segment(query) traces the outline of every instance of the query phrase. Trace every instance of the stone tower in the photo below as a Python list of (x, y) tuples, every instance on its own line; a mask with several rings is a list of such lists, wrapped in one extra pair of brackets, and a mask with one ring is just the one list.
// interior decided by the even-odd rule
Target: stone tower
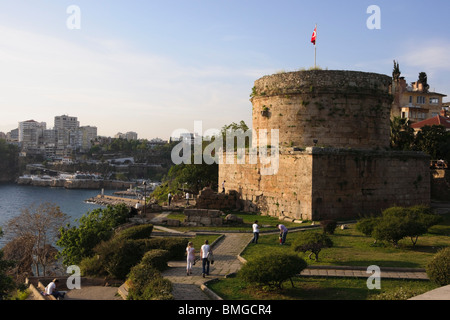
[(326, 147), (363, 149), (388, 148), (390, 133), (390, 112), (392, 100), (389, 94), (390, 77), (378, 74), (347, 71), (306, 71), (300, 72), (283, 73), (264, 77), (256, 81), (252, 92), (253, 116), (253, 129), (279, 129), (281, 147), (294, 146), (304, 147), (318, 145)]
[(392, 80), (387, 75), (350, 71), (325, 71), (317, 70), (275, 74), (257, 80), (252, 90), (252, 108), (253, 129), (257, 132), (262, 129), (279, 131), (279, 166), (275, 175), (261, 175), (264, 164), (260, 163), (253, 164), (248, 161), (244, 164), (220, 164), (219, 169), (219, 181), (226, 180), (228, 187), (240, 193), (244, 210), (260, 211), (264, 214), (307, 220), (350, 218), (371, 213), (377, 213), (392, 205), (430, 204), (430, 185), (429, 158), (422, 153), (408, 152), (394, 152), (389, 150), (390, 134), (390, 115), (392, 100), (389, 90)]

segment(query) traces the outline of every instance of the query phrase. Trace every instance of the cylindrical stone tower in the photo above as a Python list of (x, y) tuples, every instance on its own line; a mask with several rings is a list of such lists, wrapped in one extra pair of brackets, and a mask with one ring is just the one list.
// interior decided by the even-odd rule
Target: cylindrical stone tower
[(313, 146), (358, 149), (382, 149), (389, 148), (390, 130), (390, 114), (392, 97), (389, 93), (389, 87), (392, 79), (388, 76), (379, 74), (353, 71), (335, 71), (315, 70), (285, 73), (281, 73), (264, 77), (256, 81), (252, 91), (251, 100), (253, 107), (253, 129), (279, 130), (280, 147), (304, 147)]

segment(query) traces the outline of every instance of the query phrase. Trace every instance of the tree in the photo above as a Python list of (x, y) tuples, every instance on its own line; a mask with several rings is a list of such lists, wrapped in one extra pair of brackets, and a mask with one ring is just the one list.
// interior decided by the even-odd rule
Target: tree
[(433, 159), (437, 160), (441, 159), (450, 160), (450, 132), (447, 132), (444, 126), (432, 125), (434, 126), (424, 126), (417, 134), (415, 139), (414, 146), (415, 150), (424, 152), (430, 155)]
[(370, 218), (361, 220), (357, 225), (357, 229), (361, 232), (369, 236), (369, 235), (380, 241), (387, 241), (397, 247), (400, 240), (406, 237), (410, 237), (413, 246), (415, 246), (419, 237), (427, 232), (430, 227), (440, 222), (443, 217), (433, 214), (430, 208), (425, 206), (414, 206), (409, 208), (399, 207), (392, 207), (384, 210), (381, 217)]
[(0, 138), (0, 181), (9, 181), (14, 180), (15, 176), (18, 175), (19, 169), (19, 151), (17, 146), (8, 143), (4, 140)]
[(40, 275), (40, 269), (42, 268), (44, 277), (46, 273), (46, 268), (48, 264), (54, 261), (55, 255), (55, 249), (52, 245), (57, 241), (58, 235), (58, 230), (63, 226), (67, 219), (67, 215), (62, 212), (58, 206), (50, 203), (44, 203), (37, 205), (33, 205), (22, 210), (21, 214), (9, 220), (6, 226), (6, 235), (10, 240), (20, 238), (30, 240), (30, 250), (35, 271), (38, 276)]
[(324, 248), (329, 248), (333, 246), (333, 242), (325, 233), (309, 232), (302, 232), (294, 241), (293, 245), (294, 251), (299, 252), (306, 252), (310, 251), (309, 259), (312, 259), (312, 255), (315, 254), (315, 260), (318, 261), (320, 251)]
[(33, 238), (27, 237), (17, 237), (7, 243), (3, 248), (4, 255), (5, 259), (10, 260), (15, 262), (14, 267), (10, 270), (10, 274), (14, 277), (17, 283), (24, 283), (26, 278), (32, 275), (33, 257), (33, 251), (34, 243)]
[(428, 92), (429, 91), (429, 87), (427, 78), (427, 74), (424, 72), (420, 72), (419, 75), (418, 83), (421, 83), (423, 87), (424, 92)]
[(109, 240), (114, 233), (114, 228), (126, 222), (130, 215), (130, 210), (124, 203), (119, 205), (96, 209), (82, 216), (78, 221), (78, 226), (72, 226), (68, 224), (64, 227), (60, 227), (60, 238), (56, 244), (62, 248), (59, 254), (63, 259), (63, 263), (67, 265), (79, 264), (84, 257), (90, 257), (93, 253), (94, 247), (102, 241)]
[[(202, 152), (202, 164), (195, 164), (194, 158), (195, 154), (191, 154), (191, 160), (189, 164), (182, 163), (171, 167), (167, 175), (163, 178), (162, 183), (153, 193), (152, 196), (161, 201), (166, 201), (169, 191), (173, 194), (178, 193), (182, 190), (185, 190), (196, 194), (205, 187), (210, 187), (217, 190), (218, 174), (218, 163), (216, 162), (210, 164), (206, 163), (203, 154), (210, 142), (204, 141), (200, 152)], [(239, 124), (234, 122), (228, 125), (223, 126), (221, 132), (222, 143), (225, 151), (226, 139), (227, 132), (235, 132), (240, 129), (244, 133), (250, 128), (241, 120)], [(234, 146), (237, 147), (237, 139), (235, 136), (234, 141)], [(248, 139), (245, 143), (245, 147), (248, 147), (249, 143)], [(216, 137), (208, 137), (215, 141)], [(214, 157), (215, 153), (210, 156)], [(216, 153), (218, 150), (214, 150)]]
[[(8, 275), (8, 271), (14, 266), (14, 262), (4, 259), (4, 253), (2, 249), (0, 249), (0, 300), (2, 300), (7, 297), (12, 290), (16, 287), (14, 282), (12, 278)], [(3, 235), (3, 233), (1, 227), (0, 230), (0, 239)]]
[(394, 80), (399, 80), (401, 73), (398, 62), (397, 63), (394, 59), (394, 64), (393, 73), (392, 75)]
[(243, 280), (253, 284), (264, 286), (269, 286), (269, 288), (281, 288), (283, 282), (290, 280), (293, 287), (292, 277), (300, 273), (307, 267), (307, 263), (300, 257), (297, 254), (280, 252), (273, 252), (268, 254), (262, 255), (250, 260), (243, 266), (239, 272), (239, 275)]
[(414, 142), (414, 129), (411, 128), (410, 124), (411, 124), (409, 120), (405, 118), (396, 117), (390, 121), (391, 134), (390, 143), (392, 149), (397, 150), (411, 150), (413, 146)]

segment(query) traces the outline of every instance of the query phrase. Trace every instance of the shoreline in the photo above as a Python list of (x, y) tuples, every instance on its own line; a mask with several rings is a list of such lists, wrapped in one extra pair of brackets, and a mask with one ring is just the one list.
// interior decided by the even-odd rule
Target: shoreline
[(52, 178), (41, 178), (34, 176), (20, 176), (14, 183), (18, 185), (24, 185), (44, 187), (59, 187), (69, 189), (125, 189), (131, 187), (137, 187), (139, 183), (130, 181), (108, 180), (82, 179), (78, 179)]

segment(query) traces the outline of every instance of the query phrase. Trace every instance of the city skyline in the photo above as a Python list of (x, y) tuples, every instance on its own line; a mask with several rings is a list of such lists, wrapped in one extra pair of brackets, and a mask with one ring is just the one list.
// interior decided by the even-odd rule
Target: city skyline
[[(255, 80), (280, 71), (293, 71), (314, 66), (314, 47), (310, 40), (317, 23), (317, 64), (324, 69), (350, 70), (392, 74), (393, 60), (399, 61), (401, 73), (409, 83), (416, 81), (420, 72), (427, 72), (430, 90), (450, 95), (450, 55), (449, 22), (446, 16), (450, 8), (450, 3), (437, 0), (426, 2), (400, 0), (393, 3), (386, 1), (323, 1), (319, 3), (310, 1), (160, 1), (110, 1), (103, 3), (88, 1), (59, 1), (55, 3), (19, 0), (0, 2), (0, 104), (2, 111), (0, 130), (5, 133), (17, 128), (18, 122), (30, 120), (53, 123), (53, 116), (65, 114), (77, 117), (81, 124), (97, 126), (99, 136), (113, 136), (119, 132), (134, 131), (141, 139), (168, 138), (174, 130), (184, 128), (192, 132), (195, 121), (202, 121), (204, 130), (243, 120), (251, 126), (251, 105), (249, 96)], [(379, 28), (370, 29), (367, 22), (374, 15), (367, 10), (374, 5), (380, 9)]]

